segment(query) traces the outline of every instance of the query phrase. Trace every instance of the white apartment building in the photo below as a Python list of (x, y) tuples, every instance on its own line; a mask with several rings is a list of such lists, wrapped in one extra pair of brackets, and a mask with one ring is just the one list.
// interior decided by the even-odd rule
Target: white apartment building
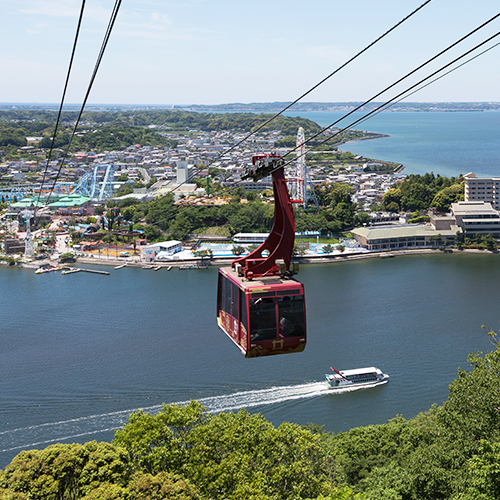
[(478, 177), (473, 173), (469, 173), (464, 176), (465, 184), (465, 191), (464, 198), (466, 202), (483, 201), (490, 204), (496, 210), (500, 210), (500, 177)]

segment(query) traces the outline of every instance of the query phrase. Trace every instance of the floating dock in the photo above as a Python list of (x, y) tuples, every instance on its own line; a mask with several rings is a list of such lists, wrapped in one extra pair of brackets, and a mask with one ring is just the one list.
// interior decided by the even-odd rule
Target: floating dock
[(66, 274), (64, 275), (80, 272), (94, 273), (95, 274), (109, 275), (110, 273), (106, 271), (95, 270), (91, 269), (75, 268), (76, 269), (66, 270), (62, 271), (62, 274)]

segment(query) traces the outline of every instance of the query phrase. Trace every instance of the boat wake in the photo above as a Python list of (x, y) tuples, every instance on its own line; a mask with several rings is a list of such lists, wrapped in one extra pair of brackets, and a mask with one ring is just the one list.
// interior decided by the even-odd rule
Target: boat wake
[[(116, 430), (126, 422), (130, 414), (138, 409), (131, 409), (121, 411), (88, 416), (51, 423), (47, 423), (9, 430), (0, 432), (0, 454), (17, 450), (44, 447), (57, 442), (64, 442), (70, 440), (84, 442), (81, 438), (87, 436), (92, 439), (95, 435)], [(287, 401), (304, 399), (359, 390), (359, 388), (347, 388), (334, 391), (330, 391), (323, 382), (313, 382), (296, 385), (273, 387), (266, 389), (244, 391), (223, 395), (197, 399), (211, 414), (226, 411), (235, 411), (240, 409), (262, 407), (278, 404)], [(145, 412), (156, 413), (162, 408), (161, 404), (142, 408)], [(187, 405), (188, 401), (171, 402), (171, 403)]]

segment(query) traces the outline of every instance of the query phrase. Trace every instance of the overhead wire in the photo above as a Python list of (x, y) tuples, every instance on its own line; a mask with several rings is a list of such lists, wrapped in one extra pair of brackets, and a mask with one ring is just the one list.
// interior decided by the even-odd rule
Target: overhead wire
[[(460, 56), (436, 71), (426, 77), (388, 101), (382, 104), (362, 117), (343, 128), (338, 130), (337, 132), (316, 144), (311, 148), (313, 149), (328, 142), (333, 138), (350, 129), (356, 125), (367, 120), (379, 112), (406, 93), (430, 78), (434, 76), (470, 53), (486, 43), (499, 36), (500, 36), (500, 32), (497, 33)], [(296, 161), (295, 157), (271, 171), (271, 173)], [(284, 158), (293, 151), (291, 151), (282, 157)], [(312, 138), (304, 142), (306, 145)], [(324, 129), (326, 130), (332, 127), (331, 126)]]
[[(328, 142), (336, 136), (367, 120), (392, 105), (398, 100), (409, 96), (422, 89), (441, 78), (479, 57), (500, 44), (500, 42), (492, 46), (459, 65), (423, 86), (415, 90), (414, 89), (434, 76), (460, 60), (500, 35), (500, 32), (497, 33), (463, 53), (453, 60), (419, 81), (391, 99), (385, 102), (367, 114), (318, 143), (311, 148), (313, 149)], [(361, 105), (321, 131), (309, 138), (304, 144), (308, 143), (321, 134), (330, 129), (337, 123), (343, 120), (354, 112), (372, 101), (379, 96), (434, 60), (491, 22), (495, 19), (500, 16), (499, 13), (455, 42), (445, 49), (434, 56), (414, 70), (409, 73)], [(280, 168), (284, 168), (297, 160), (297, 156), (276, 168), (272, 172)], [(299, 148), (296, 147), (281, 158), (284, 158)], [(178, 187), (188, 181), (185, 181), (177, 186)], [(157, 222), (163, 222), (163, 219)]]
[[(304, 142), (305, 145), (327, 131), (346, 118), (371, 102), (420, 70), (480, 30), (492, 22), (500, 16), (500, 12), (471, 31), (417, 67), (367, 100), (328, 126), (319, 131)], [(434, 73), (420, 81), (417, 85), (421, 83), (468, 54), (497, 36), (497, 33), (464, 54)], [(289, 151), (284, 157), (296, 151), (301, 146), (297, 146)], [(338, 135), (341, 132), (337, 132), (331, 138)], [(396, 97), (388, 102), (400, 97), (401, 94)], [(358, 123), (357, 119), (351, 126)], [(376, 111), (367, 114), (369, 116)], [(413, 85), (410, 89), (414, 88)], [(321, 143), (327, 142), (326, 140)]]
[(74, 57), (76, 50), (77, 43), (79, 36), (80, 29), (83, 17), (86, 0), (82, 0), (82, 4), (81, 8), (71, 55), (63, 92), (57, 117), (49, 152), (47, 159), (46, 166), (44, 171), (36, 205), (38, 205), (40, 201), (40, 198), (51, 158), (52, 153), (54, 146), (58, 129), (59, 123), (61, 116), (71, 72)]
[(406, 95), (395, 101), (390, 103), (385, 107), (379, 110), (374, 114), (364, 119), (357, 124), (363, 123), (373, 117), (395, 105), (399, 103), (418, 92), (429, 86), (439, 80), (455, 71), (476, 59), (488, 52), (494, 48), (500, 45), (500, 42), (497, 43), (488, 48), (464, 62), (451, 69), (445, 73), (416, 89)]
[[(421, 9), (432, 0), (427, 0), (399, 22), (318, 83), (282, 110), (274, 115), (229, 149), (225, 151), (216, 159), (212, 163), (216, 161), (236, 148), (310, 93), (391, 32)], [(59, 168), (52, 188), (49, 192), (49, 200), (68, 154), (70, 147), (92, 87), (116, 18), (122, 0), (116, 0), (115, 4), (106, 33), (82, 107), (79, 114), (64, 157)], [(308, 139), (305, 145), (330, 129), (335, 125), (381, 95), (431, 62), (500, 16), (499, 13), (412, 71), (330, 125)], [(500, 34), (497, 33), (456, 59), (404, 91), (394, 98), (386, 102), (371, 112), (315, 145), (313, 149), (327, 142), (344, 131), (363, 121), (393, 104), (395, 99), (397, 99), (436, 74), (486, 43)], [(468, 61), (436, 79), (441, 78), (470, 61)], [(296, 146), (286, 154), (283, 158), (298, 150)], [(295, 158), (285, 163), (286, 166), (297, 159)], [(405, 96), (407, 97), (418, 91), (418, 89)], [(188, 181), (178, 184), (176, 189)], [(482, 53), (471, 59), (479, 57)], [(493, 48), (493, 47), (483, 52), (484, 53)], [(429, 82), (426, 86), (433, 82)]]
[(352, 62), (398, 27), (415, 14), (433, 0), (427, 0), (405, 17), (356, 54), (304, 93), (277, 113), (260, 125), (253, 131), (228, 150), (224, 152), (224, 155), (232, 151), (244, 142), (250, 137), (255, 134), (282, 114), (316, 89), (325, 82)]
[[(347, 61), (337, 68), (327, 76), (296, 99), (280, 111), (267, 120), (246, 136), (221, 154), (210, 163), (213, 164), (232, 151), (274, 120), (317, 88), (365, 52), (406, 21), (433, 0), (426, 0), (426, 1), (385, 32)], [(170, 192), (174, 192), (189, 181), (185, 180), (174, 187)], [(160, 222), (164, 220), (163, 218)]]
[(94, 68), (85, 96), (71, 135), (69, 142), (53, 183), (52, 187), (49, 191), (49, 195), (45, 204), (47, 206), (58, 179), (63, 166), (68, 156), (72, 142), (80, 121), (94, 82), (100, 65), (116, 19), (122, 0), (116, 0), (111, 14), (103, 41)]
[[(499, 31), (474, 47), (419, 81), (394, 97), (385, 102), (359, 119), (344, 127), (320, 142), (315, 144), (312, 148), (312, 150), (330, 141), (335, 137), (373, 116), (395, 101), (421, 84), (468, 55), (500, 35)], [(305, 141), (304, 145), (309, 143), (320, 135), (331, 129), (333, 126), (342, 121), (356, 111), (367, 104), (390, 88), (396, 84), (392, 84), (373, 98), (365, 102), (336, 121), (327, 127), (325, 127), (319, 132), (315, 134)], [(297, 158), (302, 155), (296, 155), (296, 157), (284, 163), (283, 168), (297, 160)], [(285, 153), (284, 158), (296, 151), (300, 147), (298, 146)], [(435, 59), (435, 56), (418, 68), (423, 67), (431, 61)], [(399, 82), (416, 71), (413, 71), (398, 81)], [(448, 50), (458, 42), (456, 42), (439, 54)], [(499, 13), (487, 22), (490, 22), (500, 15)], [(273, 170), (271, 173), (281, 167), (281, 166)], [(465, 38), (474, 32), (470, 32)]]
[[(433, 0), (426, 0), (426, 1), (377, 38), (332, 72), (277, 113), (275, 114), (249, 133), (242, 139), (222, 153), (211, 162), (211, 164), (215, 163), (242, 144), (258, 132), (308, 95), (333, 76), (368, 50), (401, 25), (428, 4)], [(172, 191), (174, 191), (187, 182), (186, 180), (176, 186)]]
[(225, 155), (233, 151), (251, 137), (261, 130), (267, 125), (280, 116), (286, 111), (296, 104), (344, 68), (389, 34), (433, 0), (427, 0), (406, 16), (369, 44), (323, 79), (281, 110), (256, 128), (256, 129), (232, 146), (212, 162), (213, 163), (217, 161)]
[[(278, 117), (295, 104), (308, 95), (334, 75), (368, 50), (411, 17), (433, 0), (427, 0), (418, 7), (364, 48), (355, 55), (324, 78), (319, 82), (288, 105), (263, 123), (237, 143), (227, 150), (212, 162), (213, 163), (235, 149), (244, 142)], [(122, 0), (116, 0), (112, 15), (105, 36), (84, 101), (79, 114), (64, 156), (61, 162), (47, 199), (45, 205), (47, 205), (49, 201), (58, 179), (63, 166), (68, 156), (71, 144), (82, 115), (87, 100), (100, 64), (108, 40)], [(174, 189), (177, 189), (187, 181), (180, 184)], [(53, 143), (55, 140), (55, 134), (54, 132)], [(46, 172), (48, 168), (48, 163), (47, 161)], [(63, 101), (61, 103), (61, 113)]]
[[(426, 84), (418, 87), (423, 83), (478, 49), (500, 35), (499, 31), (441, 67), (389, 100), (385, 102), (355, 121), (326, 138), (322, 141), (312, 146), (313, 150), (319, 146), (328, 142), (337, 136), (357, 125), (366, 121), (394, 104), (415, 93), (472, 61), (483, 55), (499, 45), (499, 42), (486, 49), (460, 64)], [(355, 111), (351, 111), (335, 122), (305, 141), (304, 144), (307, 144), (322, 133), (332, 128), (332, 126), (349, 116)], [(446, 49), (438, 54), (439, 56), (490, 22), (500, 15), (500, 13), (487, 22), (480, 26), (458, 41), (451, 45)], [(296, 161), (298, 156), (281, 164), (270, 172), (271, 173)], [(418, 68), (420, 69), (437, 57), (436, 55)], [(284, 158), (299, 148), (296, 147), (281, 158)], [(362, 104), (357, 109), (371, 102), (371, 100)], [(414, 74), (415, 69), (407, 75)], [(391, 89), (394, 85), (387, 87)], [(383, 91), (376, 96), (385, 92)], [(407, 77), (403, 77), (400, 81)]]

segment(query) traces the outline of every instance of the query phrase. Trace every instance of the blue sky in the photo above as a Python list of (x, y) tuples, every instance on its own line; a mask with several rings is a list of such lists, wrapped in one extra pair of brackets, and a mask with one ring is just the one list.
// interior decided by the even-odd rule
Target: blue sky
[[(133, 104), (212, 104), (234, 102), (292, 101), (421, 4), (425, 0), (300, 0), (252, 0), (247, 2), (219, 0), (124, 0), (88, 103)], [(61, 96), (82, 0), (0, 0), (2, 26), (0, 30), (0, 102), (59, 102)], [(307, 97), (305, 101), (360, 101), (365, 100), (500, 11), (498, 0), (433, 0), (427, 6), (368, 52)], [(500, 101), (500, 51), (498, 47), (412, 97), (412, 101)], [(115, 0), (88, 0), (66, 102), (82, 103)], [(435, 69), (500, 30), (500, 17), (431, 68)]]

